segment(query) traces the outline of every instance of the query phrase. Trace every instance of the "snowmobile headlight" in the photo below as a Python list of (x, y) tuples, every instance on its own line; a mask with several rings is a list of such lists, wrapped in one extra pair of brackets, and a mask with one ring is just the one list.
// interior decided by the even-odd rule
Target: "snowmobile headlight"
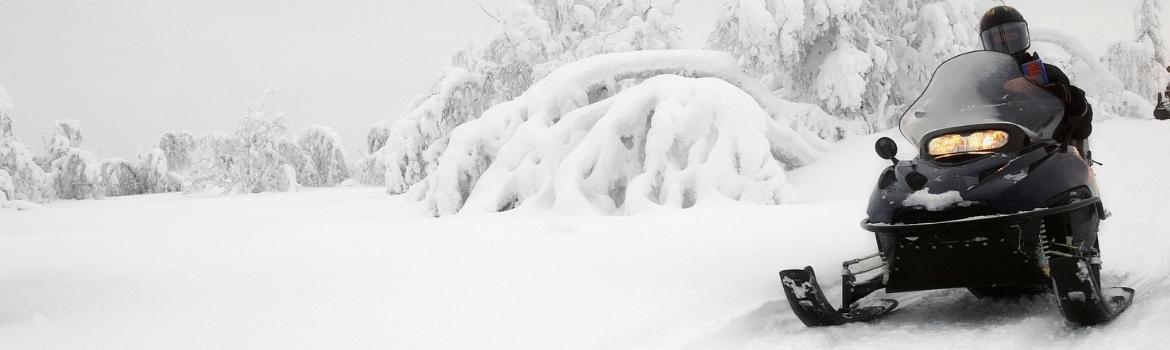
[(963, 134), (949, 134), (937, 136), (929, 141), (928, 146), (928, 151), (931, 156), (939, 156), (966, 153), (971, 153), (988, 152), (1002, 147), (1007, 144), (1009, 135), (1005, 131), (991, 130), (986, 130)]

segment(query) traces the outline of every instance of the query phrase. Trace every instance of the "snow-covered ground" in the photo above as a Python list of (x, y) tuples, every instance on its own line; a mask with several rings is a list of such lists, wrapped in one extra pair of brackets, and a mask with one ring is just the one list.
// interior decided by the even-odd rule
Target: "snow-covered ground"
[[(872, 153), (872, 140), (892, 132), (842, 141), (818, 162), (786, 174), (795, 191), (793, 204), (781, 206), (721, 206), (620, 217), (572, 217), (528, 212), (431, 218), (418, 206), (378, 188), (338, 188), (279, 194), (222, 196), (144, 195), (93, 201), (60, 201), (32, 211), (0, 210), (0, 349), (397, 349), (442, 348), (468, 349), (783, 348), (1101, 348), (1162, 349), (1170, 339), (1170, 320), (1170, 218), (1170, 162), (1170, 122), (1115, 120), (1097, 124), (1093, 146), (1101, 167), (1096, 168), (1112, 218), (1102, 226), (1106, 284), (1132, 286), (1139, 292), (1131, 309), (1111, 324), (1090, 328), (1067, 327), (1049, 296), (1009, 301), (978, 300), (961, 289), (919, 293), (898, 312), (879, 322), (808, 330), (790, 313), (775, 272), (810, 265), (820, 270), (829, 293), (836, 293), (839, 262), (874, 251), (872, 236), (857, 227), (874, 179), (885, 163)], [(913, 151), (903, 143), (903, 158)]]

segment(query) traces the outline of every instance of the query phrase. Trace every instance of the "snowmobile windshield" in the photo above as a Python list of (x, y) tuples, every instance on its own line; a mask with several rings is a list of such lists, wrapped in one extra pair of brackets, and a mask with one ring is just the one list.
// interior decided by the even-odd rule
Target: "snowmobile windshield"
[(922, 138), (935, 131), (978, 125), (1010, 124), (1020, 127), (1034, 140), (1050, 138), (1063, 113), (1063, 105), (1057, 98), (1025, 78), (1020, 67), (1010, 55), (994, 51), (974, 51), (951, 58), (938, 67), (924, 92), (904, 113), (900, 120), (900, 130), (905, 137), (916, 145), (922, 146)]

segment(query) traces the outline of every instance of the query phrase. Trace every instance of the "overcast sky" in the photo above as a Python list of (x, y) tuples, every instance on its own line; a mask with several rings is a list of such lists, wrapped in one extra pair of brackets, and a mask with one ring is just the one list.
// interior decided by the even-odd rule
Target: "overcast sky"
[[(279, 0), (0, 0), (0, 82), (15, 99), (16, 134), (40, 153), (43, 136), (55, 119), (81, 119), (87, 135), (84, 146), (102, 157), (134, 157), (138, 151), (153, 146), (163, 131), (188, 130), (197, 134), (212, 130), (233, 130), (246, 101), (259, 98), (266, 89), (281, 89), (270, 101), (289, 117), (297, 131), (313, 123), (334, 127), (351, 147), (362, 145), (369, 126), (380, 120), (396, 120), (405, 104), (426, 89), (449, 61), (450, 53), (470, 42), (483, 43), (495, 35), (497, 24), (481, 12), (479, 4), (495, 12), (505, 12), (512, 0), (397, 0), (301, 1)], [(1132, 12), (1139, 0), (1080, 1), (1032, 0), (1011, 2), (1034, 24), (1066, 29), (1085, 39), (1089, 47), (1100, 51), (1108, 39), (1133, 37)], [(699, 48), (713, 26), (714, 16), (722, 0), (681, 0), (677, 15), (687, 44)]]

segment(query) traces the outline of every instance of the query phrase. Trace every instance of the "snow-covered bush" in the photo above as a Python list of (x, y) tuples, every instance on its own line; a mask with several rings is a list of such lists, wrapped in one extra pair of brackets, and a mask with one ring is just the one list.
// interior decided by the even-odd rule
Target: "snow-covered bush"
[(50, 178), (41, 167), (37, 165), (31, 152), (15, 135), (13, 130), (14, 124), (10, 114), (13, 108), (12, 99), (5, 88), (0, 85), (0, 170), (7, 174), (7, 182), (11, 184), (11, 190), (7, 192), (6, 197), (8, 201), (22, 201), (42, 203), (53, 199), (53, 191)]
[(315, 175), (313, 179), (302, 184), (307, 186), (322, 187), (329, 187), (337, 185), (351, 177), (351, 170), (344, 146), (339, 136), (332, 129), (319, 125), (312, 125), (306, 129), (299, 141), (300, 150), (307, 154), (311, 164), (310, 169)]
[(254, 193), (274, 191), (290, 191), (299, 188), (299, 179), (310, 180), (311, 161), (296, 143), (290, 130), (290, 125), (285, 116), (275, 112), (266, 102), (271, 91), (265, 93), (265, 98), (250, 104), (248, 113), (241, 118), (236, 134), (230, 136), (223, 133), (210, 133), (200, 138), (197, 150), (196, 169), (189, 192), (220, 191), (231, 193)]
[(167, 132), (162, 135), (158, 143), (158, 148), (162, 150), (165, 154), (169, 170), (181, 174), (186, 174), (190, 169), (193, 163), (192, 159), (196, 144), (196, 138), (189, 132), (184, 131), (180, 132)]
[(894, 0), (872, 1), (850, 0), (731, 0), (726, 3), (719, 15), (716, 29), (710, 36), (709, 47), (732, 53), (748, 73), (756, 77), (783, 99), (815, 104), (842, 120), (836, 123), (797, 121), (812, 128), (823, 138), (834, 140), (850, 134), (863, 134), (892, 127), (901, 108), (916, 97), (937, 65), (943, 60), (959, 53), (979, 48), (978, 21), (984, 10), (999, 3), (988, 0)]
[(410, 104), (403, 116), (393, 125), (383, 158), (386, 169), (385, 181), (390, 193), (402, 193), (429, 174), (436, 167), (435, 162), (444, 151), (452, 129), (480, 116), (489, 107), (512, 100), (528, 89), (532, 84), (566, 63), (604, 53), (676, 48), (680, 46), (679, 29), (672, 18), (674, 2), (643, 0), (525, 0), (515, 2), (511, 11), (504, 15), (491, 14), (501, 27), (501, 34), (479, 51), (470, 48), (459, 51), (453, 57), (454, 67), (447, 68), (428, 94), (421, 96)]
[(133, 162), (120, 159), (112, 159), (104, 160), (101, 165), (101, 172), (106, 196), (120, 196), (157, 193), (175, 192), (181, 190), (182, 184), (180, 176), (169, 170), (165, 152), (158, 148), (152, 148), (140, 154), (137, 160)]
[(34, 157), (38, 164), (44, 169), (51, 169), (54, 161), (63, 157), (71, 150), (80, 147), (83, 140), (83, 131), (80, 121), (73, 119), (67, 119), (54, 121), (53, 133), (44, 139), (45, 154), (40, 156)]
[(354, 176), (358, 182), (364, 185), (375, 186), (384, 186), (387, 171), (386, 164), (384, 160), (385, 155), (388, 151), (385, 146), (387, 145), (391, 133), (389, 124), (385, 122), (378, 122), (372, 126), (367, 136), (366, 150), (354, 164)]
[[(412, 196), (428, 204), (435, 215), (449, 215), (462, 211), (466, 204), (475, 211), (502, 211), (533, 201), (535, 207), (552, 207), (568, 213), (633, 213), (657, 205), (683, 207), (718, 193), (721, 197), (760, 203), (776, 203), (782, 199), (783, 169), (810, 163), (816, 152), (809, 140), (820, 140), (792, 129), (789, 115), (808, 115), (817, 107), (779, 101), (751, 78), (742, 74), (733, 58), (723, 52), (675, 50), (635, 52), (592, 57), (565, 66), (542, 80), (520, 97), (486, 111), (483, 116), (455, 128), (434, 172), (411, 189)], [(647, 199), (629, 207), (625, 199), (630, 188)], [(715, 77), (707, 81), (680, 77)], [(665, 74), (671, 78), (646, 80)], [(571, 176), (584, 176), (584, 180), (572, 180)]]
[(137, 168), (137, 177), (141, 184), (142, 193), (163, 193), (180, 191), (182, 186), (182, 181), (180, 176), (176, 173), (170, 170), (168, 160), (164, 151), (158, 148), (152, 148), (139, 154)]
[(101, 162), (101, 175), (104, 194), (109, 197), (113, 197), (142, 194), (142, 190), (134, 164), (121, 158), (106, 159)]
[(374, 124), (368, 132), (367, 137), (366, 150), (367, 154), (374, 154), (381, 150), (386, 144), (390, 136), (390, 127), (388, 123), (384, 121), (381, 121)]
[(58, 199), (98, 199), (103, 197), (103, 189), (101, 185), (101, 165), (91, 152), (72, 147), (62, 156), (52, 161), (51, 173), (53, 181), (53, 187)]

